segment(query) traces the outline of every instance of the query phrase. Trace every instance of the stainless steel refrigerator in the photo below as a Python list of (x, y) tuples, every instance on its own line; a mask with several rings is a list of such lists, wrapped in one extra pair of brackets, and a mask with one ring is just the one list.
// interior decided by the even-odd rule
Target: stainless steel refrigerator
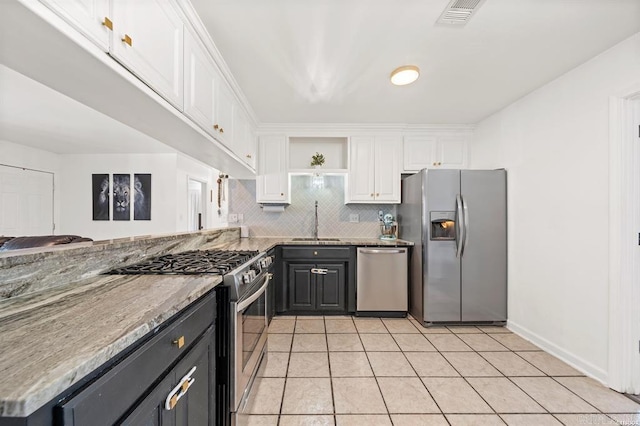
[(486, 323), (499, 323), (507, 320), (507, 239), (506, 170), (425, 170), (402, 180), (402, 203), (398, 209), (399, 232), (401, 238), (415, 243), (412, 253), (410, 279), (410, 314), (423, 324), (467, 322)]

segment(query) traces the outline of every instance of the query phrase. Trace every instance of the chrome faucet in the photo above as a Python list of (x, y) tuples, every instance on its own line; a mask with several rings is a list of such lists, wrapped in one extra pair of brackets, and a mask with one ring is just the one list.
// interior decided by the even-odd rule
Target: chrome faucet
[(316, 241), (318, 238), (318, 202), (316, 199), (315, 204), (315, 209), (314, 228), (313, 237)]

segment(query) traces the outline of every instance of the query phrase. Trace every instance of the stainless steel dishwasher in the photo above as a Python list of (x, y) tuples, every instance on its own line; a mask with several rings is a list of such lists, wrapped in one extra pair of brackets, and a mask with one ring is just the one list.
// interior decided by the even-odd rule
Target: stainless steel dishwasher
[(408, 309), (408, 248), (379, 248), (359, 247), (357, 251), (357, 284), (356, 305), (357, 315), (396, 316), (404, 316)]

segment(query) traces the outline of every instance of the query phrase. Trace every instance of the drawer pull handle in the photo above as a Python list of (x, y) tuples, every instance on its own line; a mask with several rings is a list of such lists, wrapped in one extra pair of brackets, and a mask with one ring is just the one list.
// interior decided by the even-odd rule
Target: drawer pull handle
[(130, 46), (132, 46), (132, 40), (130, 36), (126, 34), (125, 34), (123, 38), (121, 39), (122, 41)]
[(165, 410), (172, 410), (176, 405), (179, 399), (180, 399), (184, 396), (195, 381), (195, 378), (191, 377), (196, 370), (196, 366), (194, 366), (180, 381), (171, 391), (167, 397), (165, 401)]
[(184, 346), (185, 340), (184, 336), (180, 336), (180, 337), (172, 342), (173, 344), (177, 345), (178, 349), (182, 348)]
[(111, 20), (107, 17), (105, 17), (102, 23), (102, 25), (109, 29), (109, 30), (113, 30), (113, 24)]
[(312, 268), (310, 273), (322, 275), (327, 275), (328, 271), (328, 269), (314, 268)]

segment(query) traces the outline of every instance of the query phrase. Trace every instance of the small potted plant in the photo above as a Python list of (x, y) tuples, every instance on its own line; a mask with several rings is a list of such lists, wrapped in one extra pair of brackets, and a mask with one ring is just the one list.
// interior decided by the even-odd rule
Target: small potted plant
[(310, 165), (315, 168), (318, 168), (322, 166), (325, 162), (325, 158), (323, 154), (317, 152), (311, 157), (311, 161)]

